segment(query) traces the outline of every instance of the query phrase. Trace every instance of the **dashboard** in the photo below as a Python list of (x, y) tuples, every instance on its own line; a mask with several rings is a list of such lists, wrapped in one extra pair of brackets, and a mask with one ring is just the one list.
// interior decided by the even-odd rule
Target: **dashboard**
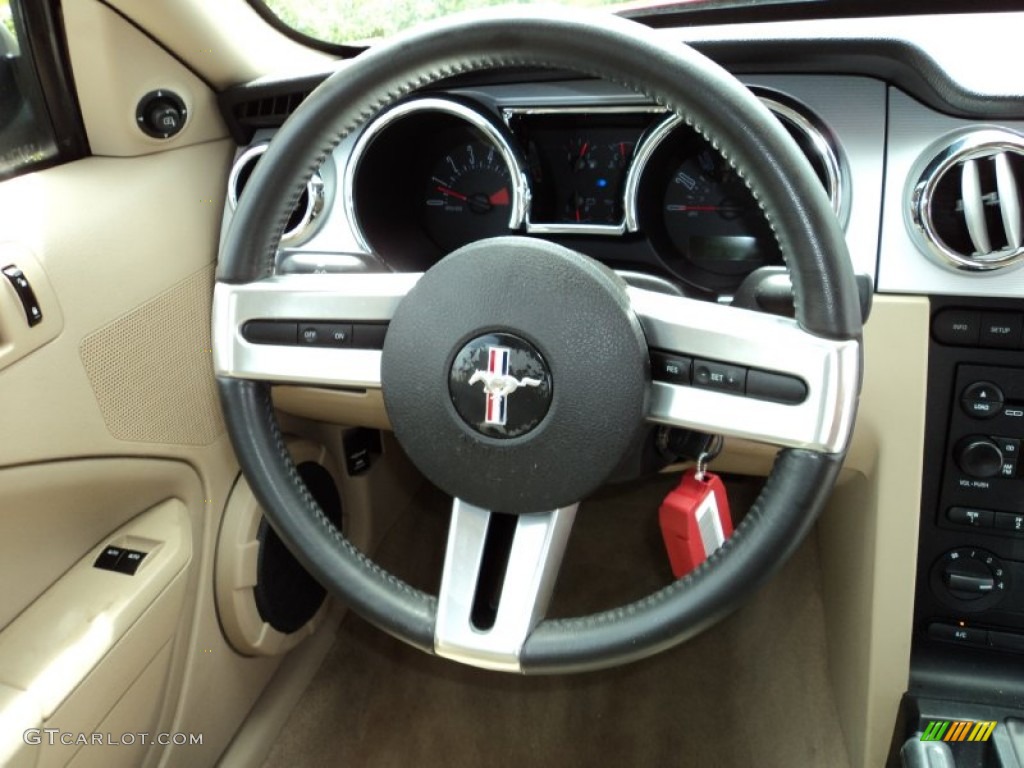
[[(918, 17), (894, 38), (884, 19), (853, 19), (829, 27), (825, 21), (665, 30), (686, 39), (734, 71), (790, 133), (821, 183), (844, 230), (854, 272), (872, 284), (875, 297), (926, 297), (930, 318), (927, 381), (923, 474), (902, 480), (921, 486), (912, 616), (897, 617), (913, 625), (910, 688), (923, 709), (927, 696), (944, 698), (943, 718), (981, 717), (976, 710), (944, 704), (966, 700), (1003, 704), (1024, 699), (1024, 683), (1014, 671), (1024, 650), (1024, 464), (1016, 458), (1024, 442), (1024, 145), (1024, 98), (1013, 53), (1020, 16), (976, 15)], [(735, 168), (687, 121), (614, 85), (560, 73), (515, 72), (460, 79), (412, 96), (345, 138), (314, 173), (283, 237), (275, 265), (278, 274), (427, 270), (447, 254), (479, 239), (505, 235), (544, 238), (589, 255), (642, 287), (720, 303), (739, 303), (752, 279), (782, 267), (782, 257), (766, 217)], [(253, 165), (287, 115), (322, 77), (251, 84), (229, 94), (222, 106), (240, 144), (226, 197), (224, 230)], [(905, 356), (866, 376), (895, 393), (913, 360)]]
[[(723, 301), (734, 295), (748, 275), (763, 267), (782, 267), (782, 256), (765, 214), (736, 169), (715, 148), (710, 140), (677, 115), (608, 84), (585, 79), (450, 89), (418, 94), (380, 115), (340, 145), (312, 179), (287, 226), (277, 267), (284, 273), (319, 268), (325, 271), (424, 271), (452, 251), (479, 239), (506, 235), (541, 237), (572, 247), (628, 275), (642, 275), (674, 293)], [(760, 99), (796, 141), (844, 224), (854, 221), (852, 188), (880, 186), (882, 125), (868, 126), (865, 117), (883, 104), (884, 88), (865, 79), (765, 78), (751, 83)], [(273, 132), (261, 132), (237, 157), (229, 186), (229, 213)], [(861, 219), (877, 199), (877, 193), (863, 195)], [(842, 103), (852, 98), (865, 109), (849, 114)], [(866, 248), (861, 273), (875, 274)], [(862, 231), (866, 245), (878, 221)]]

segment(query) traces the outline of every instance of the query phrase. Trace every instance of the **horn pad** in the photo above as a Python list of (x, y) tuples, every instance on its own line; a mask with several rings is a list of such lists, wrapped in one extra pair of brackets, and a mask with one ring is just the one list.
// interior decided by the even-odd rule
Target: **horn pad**
[(510, 237), (478, 241), (456, 251), (430, 269), (401, 303), (390, 325), (383, 350), (382, 381), (385, 404), (397, 439), (423, 474), (443, 491), (489, 510), (513, 513), (546, 511), (577, 502), (600, 486), (637, 444), (643, 431), (650, 380), (648, 351), (640, 325), (630, 306), (624, 282), (601, 264), (569, 249), (542, 240)]

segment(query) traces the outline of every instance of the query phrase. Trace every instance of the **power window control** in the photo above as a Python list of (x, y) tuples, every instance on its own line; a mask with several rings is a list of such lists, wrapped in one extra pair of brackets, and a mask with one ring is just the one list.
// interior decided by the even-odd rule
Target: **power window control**
[(147, 553), (134, 550), (124, 550), (117, 564), (116, 571), (130, 575), (134, 575)]
[(125, 549), (115, 546), (107, 546), (94, 562), (94, 567), (130, 575), (134, 575), (147, 553), (135, 550)]
[(107, 570), (118, 570), (118, 564), (124, 552), (120, 547), (112, 546), (107, 546), (94, 562), (94, 567)]

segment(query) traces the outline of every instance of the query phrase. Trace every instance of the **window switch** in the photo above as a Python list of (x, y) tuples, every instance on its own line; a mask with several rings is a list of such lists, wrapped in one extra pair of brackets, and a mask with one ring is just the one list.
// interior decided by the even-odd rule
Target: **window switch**
[(41, 322), (43, 318), (41, 308), (33, 290), (27, 278), (20, 268), (14, 265), (10, 265), (2, 269), (3, 274), (14, 288), (23, 308), (27, 322), (30, 327), (34, 326)]
[(120, 558), (117, 563), (115, 570), (122, 573), (130, 575), (134, 575), (145, 557), (147, 553), (134, 550), (124, 550)]
[(94, 567), (107, 570), (120, 570), (119, 563), (125, 551), (115, 546), (108, 546), (103, 550), (94, 563)]

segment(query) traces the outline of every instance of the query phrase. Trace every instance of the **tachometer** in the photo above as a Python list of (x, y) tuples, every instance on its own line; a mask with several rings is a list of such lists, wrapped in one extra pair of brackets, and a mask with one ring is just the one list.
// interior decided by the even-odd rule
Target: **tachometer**
[(508, 232), (511, 200), (511, 177), (508, 167), (495, 146), (472, 139), (443, 149), (431, 167), (424, 195), (423, 226), (428, 235), (443, 251), (448, 252), (470, 242)]

